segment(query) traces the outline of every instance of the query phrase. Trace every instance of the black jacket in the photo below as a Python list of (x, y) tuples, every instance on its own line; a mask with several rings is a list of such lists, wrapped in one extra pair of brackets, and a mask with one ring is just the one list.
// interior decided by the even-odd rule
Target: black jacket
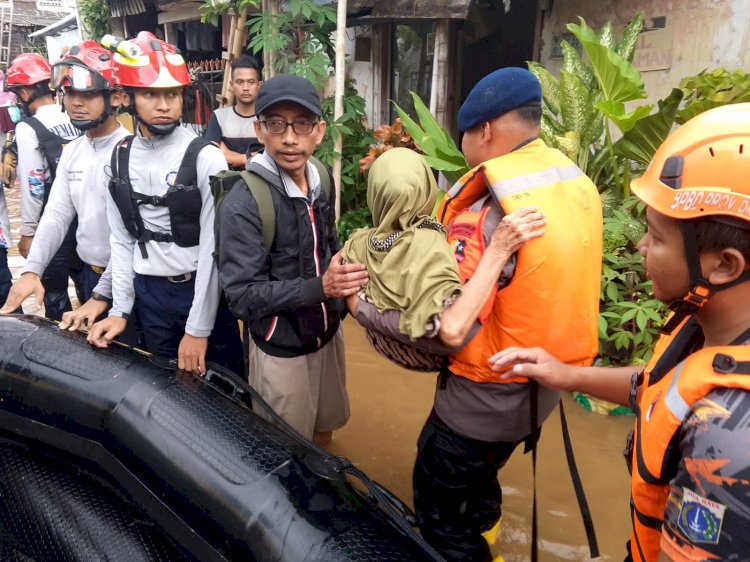
[[(219, 231), (218, 245), (220, 281), (231, 310), (235, 316), (247, 322), (254, 342), (267, 354), (279, 357), (294, 357), (314, 352), (330, 341), (338, 328), (346, 307), (343, 299), (326, 299), (323, 289), (322, 278), (333, 256), (340, 248), (335, 225), (334, 192), (329, 202), (321, 189), (318, 197), (311, 205), (303, 198), (289, 198), (277, 175), (256, 164), (251, 164), (251, 170), (258, 173), (270, 184), (276, 216), (274, 240), (267, 257), (264, 250), (260, 216), (257, 203), (242, 180), (235, 184), (218, 209)], [(312, 226), (310, 209), (314, 218), (315, 232)]]

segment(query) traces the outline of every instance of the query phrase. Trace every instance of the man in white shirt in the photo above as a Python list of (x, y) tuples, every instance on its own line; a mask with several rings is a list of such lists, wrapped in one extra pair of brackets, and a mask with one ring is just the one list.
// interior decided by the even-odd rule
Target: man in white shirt
[[(27, 257), (44, 207), (50, 193), (63, 145), (80, 135), (80, 131), (71, 123), (69, 117), (54, 100), (51, 85), (51, 64), (38, 54), (28, 53), (20, 55), (13, 60), (6, 74), (6, 89), (15, 93), (18, 103), (26, 117), (16, 125), (15, 139), (18, 151), (17, 173), (21, 191), (21, 236), (18, 246), (20, 255)], [(72, 309), (68, 296), (68, 276), (71, 269), (78, 269), (75, 256), (75, 232), (71, 229), (60, 249), (50, 262), (48, 269), (41, 275), (45, 291), (45, 315), (50, 318), (60, 320), (64, 311)], [(78, 287), (79, 275), (72, 275)]]
[(104, 313), (111, 298), (111, 274), (104, 275), (110, 256), (106, 207), (108, 176), (106, 171), (113, 148), (128, 132), (117, 120), (112, 106), (122, 104), (125, 94), (116, 88), (111, 53), (96, 42), (86, 41), (70, 49), (61, 61), (53, 67), (53, 85), (64, 92), (64, 105), (73, 125), (86, 132), (67, 146), (60, 159), (55, 180), (44, 212), (39, 223), (21, 278), (14, 284), (7, 301), (0, 313), (10, 313), (32, 293), (36, 295), (37, 302), (41, 302), (45, 290), (40, 279), (58, 249), (64, 242), (68, 230), (77, 217), (76, 240), (76, 251), (82, 262), (82, 291), (85, 300), (94, 299), (76, 311), (64, 313), (77, 316), (63, 323), (61, 327), (77, 328), (84, 319), (91, 323), (97, 315)]
[(147, 349), (163, 361), (177, 359), (178, 368), (205, 375), (207, 358), (242, 375), (244, 368), (238, 325), (221, 298), (214, 258), (214, 204), (208, 180), (228, 167), (220, 150), (179, 125), (183, 107), (182, 89), (191, 82), (185, 62), (172, 45), (157, 39), (149, 32), (142, 32), (130, 43), (139, 49), (140, 54), (133, 58), (116, 53), (114, 59), (118, 81), (130, 95), (136, 121), (136, 135), (118, 143), (112, 158), (112, 177), (107, 212), (110, 228), (113, 305), (108, 318), (95, 323), (89, 334), (89, 342), (99, 347), (105, 347), (124, 330), (130, 313), (137, 312)]

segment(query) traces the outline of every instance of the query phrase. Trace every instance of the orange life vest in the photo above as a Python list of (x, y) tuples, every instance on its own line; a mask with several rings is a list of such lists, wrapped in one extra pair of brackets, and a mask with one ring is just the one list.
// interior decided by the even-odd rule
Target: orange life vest
[(494, 353), (510, 346), (541, 346), (566, 363), (577, 365), (590, 365), (598, 350), (598, 316), (602, 251), (602, 219), (600, 198), (596, 188), (580, 169), (558, 150), (549, 148), (540, 140), (536, 140), (510, 153), (488, 161), (467, 173), (442, 201), (436, 215), (449, 229), (448, 238), (456, 254), (462, 282), (471, 278), (485, 249), (482, 229), (487, 209), (472, 210), (471, 206), (490, 192), (506, 214), (527, 206), (535, 206), (544, 213), (547, 221), (544, 236), (532, 241), (518, 251), (515, 273), (511, 282), (493, 295), (483, 309), (480, 320), (484, 325), (470, 343), (452, 357), (450, 371), (477, 382), (522, 382), (525, 378), (516, 377), (506, 381), (500, 381), (499, 374), (490, 370), (488, 360)]
[(631, 555), (635, 562), (654, 562), (658, 559), (664, 514), (669, 493), (669, 482), (675, 475), (679, 455), (678, 442), (679, 430), (692, 405), (716, 388), (740, 388), (750, 391), (750, 377), (747, 372), (742, 374), (743, 367), (736, 364), (750, 361), (750, 346), (742, 345), (707, 347), (691, 354), (687, 358), (680, 360), (687, 352), (685, 348), (690, 342), (689, 331), (695, 330), (695, 319), (684, 322), (671, 336), (664, 336), (659, 340), (652, 359), (644, 371), (643, 387), (636, 411), (631, 491), (631, 503), (633, 526), (630, 545)]

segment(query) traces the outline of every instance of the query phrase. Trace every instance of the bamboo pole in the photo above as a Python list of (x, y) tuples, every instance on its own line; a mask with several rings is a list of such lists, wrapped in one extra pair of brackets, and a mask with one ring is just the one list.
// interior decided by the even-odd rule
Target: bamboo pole
[[(338, 0), (337, 11), (336, 50), (335, 72), (336, 78), (334, 100), (334, 121), (337, 121), (343, 114), (343, 100), (345, 89), (345, 44), (347, 0)], [(336, 222), (340, 217), (341, 183), (341, 174), (342, 160), (341, 156), (343, 144), (342, 135), (339, 135), (334, 144), (333, 176), (334, 180), (336, 197), (335, 202), (335, 212)]]
[(222, 94), (223, 100), (220, 101), (226, 100), (226, 105), (231, 106), (234, 102), (234, 97), (231, 86), (231, 62), (243, 54), (246, 34), (247, 11), (245, 10), (238, 14), (231, 15), (231, 27), (228, 54), (225, 66)]

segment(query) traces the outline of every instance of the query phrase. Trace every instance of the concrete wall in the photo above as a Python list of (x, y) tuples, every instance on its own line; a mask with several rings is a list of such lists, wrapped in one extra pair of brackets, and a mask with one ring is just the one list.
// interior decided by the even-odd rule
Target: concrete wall
[[(346, 57), (346, 78), (356, 80), (355, 86), (360, 96), (364, 97), (369, 124), (371, 127), (373, 123), (374, 108), (373, 87), (373, 75), (374, 69), (373, 60), (375, 55), (374, 50), (375, 43), (373, 40), (373, 35), (370, 27), (353, 27), (347, 28), (345, 49)], [(356, 37), (364, 37), (371, 39), (370, 61), (359, 61), (355, 60), (355, 51)]]
[(57, 35), (45, 36), (45, 40), (47, 48), (48, 58), (53, 64), (58, 61), (59, 61), (62, 56), (63, 52), (67, 52), (72, 46), (76, 45), (82, 41), (81, 34), (78, 28), (65, 31)]
[(647, 28), (653, 26), (655, 18), (666, 17), (664, 29), (644, 32), (641, 36), (634, 63), (642, 70), (649, 102), (665, 97), (684, 77), (694, 75), (707, 68), (725, 67), (730, 70), (750, 67), (750, 0), (554, 0), (551, 11), (546, 12), (543, 22), (541, 63), (554, 73), (559, 71), (562, 59), (554, 58), (555, 34), (566, 32), (565, 24), (578, 22), (578, 16), (583, 17), (590, 26), (596, 29), (611, 19), (619, 31), (639, 11), (643, 11)]

